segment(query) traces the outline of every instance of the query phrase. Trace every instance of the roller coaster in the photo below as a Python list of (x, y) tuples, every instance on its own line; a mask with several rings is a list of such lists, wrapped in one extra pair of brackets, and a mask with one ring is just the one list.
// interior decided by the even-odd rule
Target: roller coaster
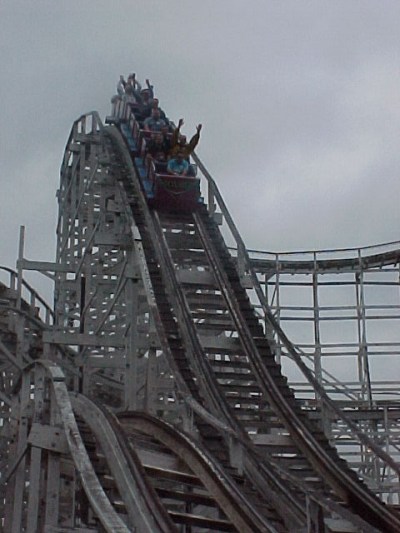
[[(208, 531), (321, 533), (400, 532), (399, 493), (399, 434), (400, 406), (395, 396), (399, 380), (372, 382), (369, 358), (375, 353), (398, 359), (400, 342), (390, 333), (386, 322), (397, 323), (399, 303), (370, 304), (368, 287), (398, 294), (400, 251), (397, 242), (378, 250), (309, 253), (282, 256), (249, 251), (244, 244), (213, 178), (195, 153), (192, 157), (201, 175), (203, 202), (188, 210), (166, 210), (148, 204), (137, 161), (141, 148), (134, 143), (137, 120), (128, 103), (116, 99), (104, 125), (96, 111), (84, 115), (74, 122), (64, 153), (58, 197), (57, 249), (55, 263), (26, 260), (21, 239), (17, 271), (2, 267), (0, 290), (0, 464), (0, 525), (4, 533), (121, 532), (204, 532)], [(336, 378), (323, 365), (323, 359), (343, 355), (357, 361), (357, 378), (352, 385)], [(324, 342), (324, 318), (337, 323), (349, 318), (355, 323), (356, 341)], [(24, 280), (23, 271), (38, 270), (54, 280), (54, 309)], [(326, 286), (337, 295), (348, 286), (356, 296), (356, 305), (325, 305), (320, 302)], [(312, 293), (312, 303), (294, 306), (285, 303), (288, 286), (292, 292), (306, 288)], [(313, 325), (312, 342), (291, 340), (302, 332), (304, 320)], [(377, 328), (388, 337), (382, 342), (367, 340)], [(336, 338), (347, 332), (343, 325)]]

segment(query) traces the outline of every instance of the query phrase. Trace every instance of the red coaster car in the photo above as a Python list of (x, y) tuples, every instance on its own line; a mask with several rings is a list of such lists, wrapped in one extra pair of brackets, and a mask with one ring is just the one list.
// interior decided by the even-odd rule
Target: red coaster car
[(154, 173), (153, 191), (154, 195), (152, 203), (156, 209), (168, 211), (191, 211), (197, 208), (200, 200), (200, 179), (192, 176), (178, 176), (167, 174), (162, 174)]

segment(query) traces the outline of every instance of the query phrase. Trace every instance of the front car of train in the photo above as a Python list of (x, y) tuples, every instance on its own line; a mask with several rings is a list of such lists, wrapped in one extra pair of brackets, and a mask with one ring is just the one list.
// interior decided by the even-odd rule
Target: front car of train
[[(122, 134), (130, 153), (149, 206), (162, 211), (194, 211), (203, 201), (200, 190), (200, 178), (196, 177), (197, 171), (196, 165), (189, 161), (191, 157), (187, 156), (188, 170), (182, 176), (168, 172), (168, 159), (172, 157), (166, 149), (165, 160), (161, 162), (150, 156), (148, 148), (156, 131), (145, 130), (142, 111), (143, 107), (140, 101), (140, 93), (137, 101), (130, 95), (128, 99), (120, 90), (118, 95), (112, 97), (112, 115), (106, 118), (106, 123), (116, 125)], [(169, 143), (174, 136), (175, 125), (166, 119), (168, 127), (165, 136)]]

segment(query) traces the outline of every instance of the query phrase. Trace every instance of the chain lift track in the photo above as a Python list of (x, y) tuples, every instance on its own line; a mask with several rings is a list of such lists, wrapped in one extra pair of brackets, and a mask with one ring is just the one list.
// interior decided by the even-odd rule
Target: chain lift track
[[(0, 341), (3, 380), (0, 455), (1, 526), (6, 533), (118, 531), (163, 532), (235, 531), (240, 532), (400, 532), (400, 516), (382, 502), (340, 457), (316, 420), (311, 419), (288, 385), (268, 334), (273, 327), (294, 357), (298, 355), (272, 317), (264, 329), (245, 288), (252, 278), (255, 292), (259, 289), (245, 252), (243, 264), (233, 258), (218, 227), (214, 201), (220, 195), (213, 182), (207, 203), (193, 212), (178, 213), (149, 210), (132, 154), (121, 132), (123, 121), (113, 120), (116, 125), (103, 126), (96, 112), (77, 120), (67, 144), (62, 171), (56, 264), (41, 267), (55, 276), (55, 311), (42, 313), (43, 302), (33, 298), (26, 304), (21, 284), (16, 286), (16, 299), (4, 307), (8, 322)], [(400, 472), (396, 462), (343, 415), (316, 384), (322, 400), (397, 476)], [(20, 267), (39, 267), (20, 258)], [(3, 288), (4, 296), (13, 290)]]

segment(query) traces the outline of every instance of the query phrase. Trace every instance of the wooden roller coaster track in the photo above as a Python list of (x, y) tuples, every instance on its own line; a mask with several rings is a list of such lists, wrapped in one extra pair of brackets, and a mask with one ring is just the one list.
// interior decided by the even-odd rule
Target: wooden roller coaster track
[[(132, 127), (134, 118), (126, 107), (116, 107), (107, 127), (94, 112), (75, 121), (65, 152), (58, 195), (60, 206), (56, 263), (36, 265), (20, 258), (19, 266), (50, 272), (55, 281), (55, 310), (50, 310), (35, 292), (10, 270), (10, 284), (0, 286), (1, 320), (1, 419), (0, 462), (1, 528), (7, 533), (117, 531), (162, 532), (230, 531), (247, 532), (400, 532), (400, 516), (374, 494), (341, 457), (326, 435), (317, 417), (311, 417), (290, 387), (278, 361), (269, 334), (272, 328), (302, 369), (322, 402), (396, 476), (400, 475), (399, 465), (335, 405), (309, 371), (269, 310), (252, 263), (215, 184), (196, 156), (196, 161), (208, 180), (208, 203), (187, 214), (149, 210), (135, 163), (135, 152), (122, 135), (122, 127)], [(234, 258), (218, 225), (217, 203), (222, 209), (242, 255)], [(249, 286), (264, 308), (267, 324), (261, 322), (249, 295)], [(392, 257), (371, 257), (369, 261), (398, 261), (398, 254)], [(341, 269), (337, 263), (321, 266)]]

